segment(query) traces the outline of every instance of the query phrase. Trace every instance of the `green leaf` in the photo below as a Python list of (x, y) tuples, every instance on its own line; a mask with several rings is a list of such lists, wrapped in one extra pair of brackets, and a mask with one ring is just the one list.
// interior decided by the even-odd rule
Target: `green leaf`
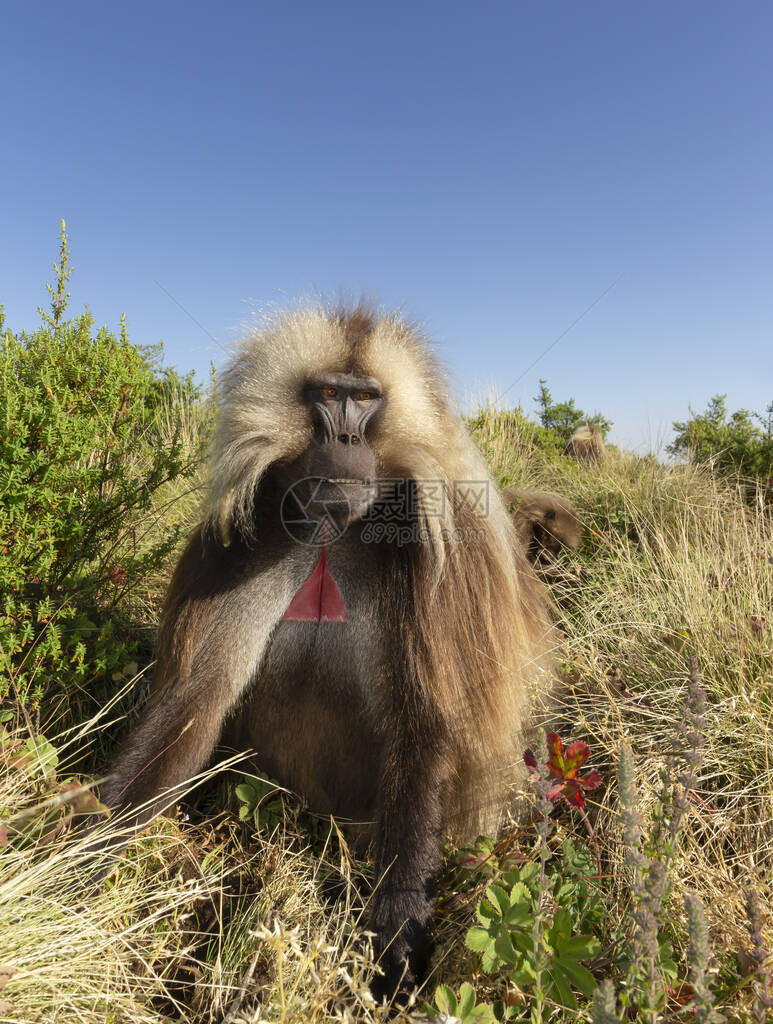
[(521, 880), (521, 876), (520, 869), (517, 867), (505, 872), (502, 876), (502, 880), (505, 885), (510, 888)]
[(571, 988), (564, 975), (555, 962), (553, 962), (549, 970), (550, 988), (553, 992), (553, 998), (562, 1006), (576, 1011), (577, 1005), (576, 1000)]
[(476, 909), (476, 915), (481, 923), (488, 926), (491, 921), (499, 917), (497, 909), (490, 904), (487, 900), (483, 899), (478, 902)]
[(531, 907), (532, 903), (532, 898), (530, 890), (523, 882), (519, 881), (511, 888), (509, 900), (511, 905), (522, 904)]
[(534, 940), (530, 930), (513, 929), (510, 933), (510, 937), (514, 947), (523, 953), (532, 953), (534, 946)]
[(509, 909), (504, 919), (506, 924), (511, 928), (516, 928), (531, 927), (534, 919), (534, 910), (530, 901), (528, 905), (519, 904)]
[(482, 952), (488, 945), (491, 940), (490, 932), (483, 928), (473, 927), (468, 930), (465, 939), (465, 945), (471, 950), (475, 952)]
[(486, 889), (486, 894), (490, 902), (499, 912), (502, 916), (506, 913), (510, 906), (510, 901), (508, 893), (499, 885), (493, 884)]
[(478, 1004), (464, 1019), (464, 1024), (494, 1024), (494, 1019), (491, 1007), (487, 1004)]
[(577, 960), (598, 955), (600, 948), (600, 943), (594, 936), (588, 935), (581, 935), (568, 938), (559, 942), (558, 947), (560, 953), (562, 957), (567, 957)]
[(476, 996), (474, 988), (471, 984), (466, 982), (461, 985), (457, 1007), (457, 1015), (463, 1019), (472, 1011), (476, 1003)]
[(440, 985), (436, 988), (435, 995), (435, 1003), (438, 1009), (442, 1012), (452, 1016), (456, 1016), (457, 1004), (453, 991), (447, 985)]
[(519, 964), (512, 972), (512, 978), (519, 987), (523, 989), (528, 989), (532, 987), (536, 981), (536, 974), (532, 965), (528, 959), (523, 958)]
[(520, 867), (520, 880), (530, 888), (539, 881), (540, 866), (537, 862), (530, 862)]
[(487, 948), (481, 955), (480, 961), (482, 970), (487, 974), (493, 974), (497, 972), (501, 964), (501, 960), (495, 950), (495, 943), (493, 939)]
[(36, 765), (43, 774), (48, 774), (56, 769), (58, 762), (58, 753), (55, 747), (43, 736), (30, 736), (25, 742), (24, 747), (32, 764)]
[(495, 940), (495, 950), (500, 960), (509, 965), (515, 965), (520, 958), (514, 949), (509, 932), (502, 930)]
[(573, 960), (567, 960), (559, 958), (554, 961), (555, 967), (564, 973), (573, 987), (577, 989), (588, 997), (592, 996), (595, 990), (597, 983), (593, 976), (587, 968)]
[(554, 945), (565, 942), (571, 936), (572, 924), (570, 915), (565, 908), (559, 908), (555, 913), (552, 925), (549, 931), (551, 939)]

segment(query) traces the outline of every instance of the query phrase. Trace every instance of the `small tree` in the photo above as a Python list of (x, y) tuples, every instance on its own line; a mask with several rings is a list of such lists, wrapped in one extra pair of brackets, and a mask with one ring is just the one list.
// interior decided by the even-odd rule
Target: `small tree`
[[(761, 482), (770, 491), (773, 487), (773, 402), (768, 406), (764, 417), (741, 409), (727, 416), (726, 395), (718, 394), (711, 398), (705, 411), (696, 415), (691, 409), (691, 418), (683, 422), (674, 422), (675, 440), (666, 448), (671, 454), (684, 455), (695, 461), (712, 460), (719, 471)], [(755, 425), (755, 418), (762, 426)]]
[(598, 428), (604, 437), (613, 424), (598, 412), (588, 416), (583, 410), (576, 408), (574, 398), (561, 402), (554, 402), (546, 380), (540, 378), (539, 385), (539, 393), (534, 399), (537, 404), (539, 421), (543, 427), (556, 433), (562, 442), (566, 442), (580, 425), (585, 424)]

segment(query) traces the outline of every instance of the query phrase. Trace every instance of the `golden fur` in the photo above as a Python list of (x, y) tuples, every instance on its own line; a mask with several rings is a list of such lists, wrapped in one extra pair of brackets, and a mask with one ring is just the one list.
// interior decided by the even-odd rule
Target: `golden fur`
[(604, 456), (604, 442), (601, 432), (596, 428), (585, 424), (577, 428), (565, 446), (564, 453), (580, 462), (591, 463), (599, 462)]

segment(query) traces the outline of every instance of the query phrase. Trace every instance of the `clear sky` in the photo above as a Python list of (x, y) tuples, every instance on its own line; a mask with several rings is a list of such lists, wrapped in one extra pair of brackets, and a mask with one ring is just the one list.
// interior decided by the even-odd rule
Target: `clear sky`
[[(246, 2), (6, 3), (1, 16), (0, 298), (13, 328), (34, 326), (64, 216), (72, 238), (74, 308), (88, 303), (98, 321), (114, 326), (124, 310), (135, 342), (165, 341), (168, 361), (184, 368), (219, 364), (251, 312), (311, 293), (365, 292), (426, 322), (462, 392), (510, 389), (506, 399), (532, 409), (539, 376), (547, 377), (554, 395), (614, 419), (613, 439), (642, 450), (670, 435), (670, 423), (718, 392), (728, 392), (728, 405), (762, 410), (773, 397), (773, 4), (765, 2), (501, 2)], [(528, 372), (524, 370), (623, 273), (622, 279)], [(216, 340), (195, 325), (152, 277)]]

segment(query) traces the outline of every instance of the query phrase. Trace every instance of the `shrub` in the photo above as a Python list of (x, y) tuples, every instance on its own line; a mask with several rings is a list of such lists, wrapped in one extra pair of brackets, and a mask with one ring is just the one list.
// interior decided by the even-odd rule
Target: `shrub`
[(711, 461), (720, 472), (762, 482), (769, 499), (773, 496), (773, 401), (768, 407), (764, 416), (741, 409), (728, 416), (725, 395), (714, 395), (703, 413), (692, 413), (689, 420), (672, 424), (677, 435), (667, 449), (671, 454), (688, 456), (691, 460), (701, 462)]
[(130, 343), (123, 318), (119, 337), (105, 327), (96, 330), (88, 310), (74, 319), (63, 318), (69, 297), (64, 290), (70, 274), (68, 240), (62, 221), (60, 255), (49, 314), (42, 311), (43, 325), (31, 334), (6, 330), (0, 308), (0, 672), (0, 697), (32, 710), (55, 700), (74, 698), (94, 682), (124, 667), (132, 652), (131, 634), (125, 627), (134, 589), (143, 576), (157, 568), (177, 542), (177, 529), (149, 539), (147, 525), (154, 508), (154, 495), (165, 482), (191, 473), (191, 459), (182, 434), (182, 417), (164, 397), (174, 390), (196, 396), (192, 379), (161, 368), (161, 346), (143, 347)]

